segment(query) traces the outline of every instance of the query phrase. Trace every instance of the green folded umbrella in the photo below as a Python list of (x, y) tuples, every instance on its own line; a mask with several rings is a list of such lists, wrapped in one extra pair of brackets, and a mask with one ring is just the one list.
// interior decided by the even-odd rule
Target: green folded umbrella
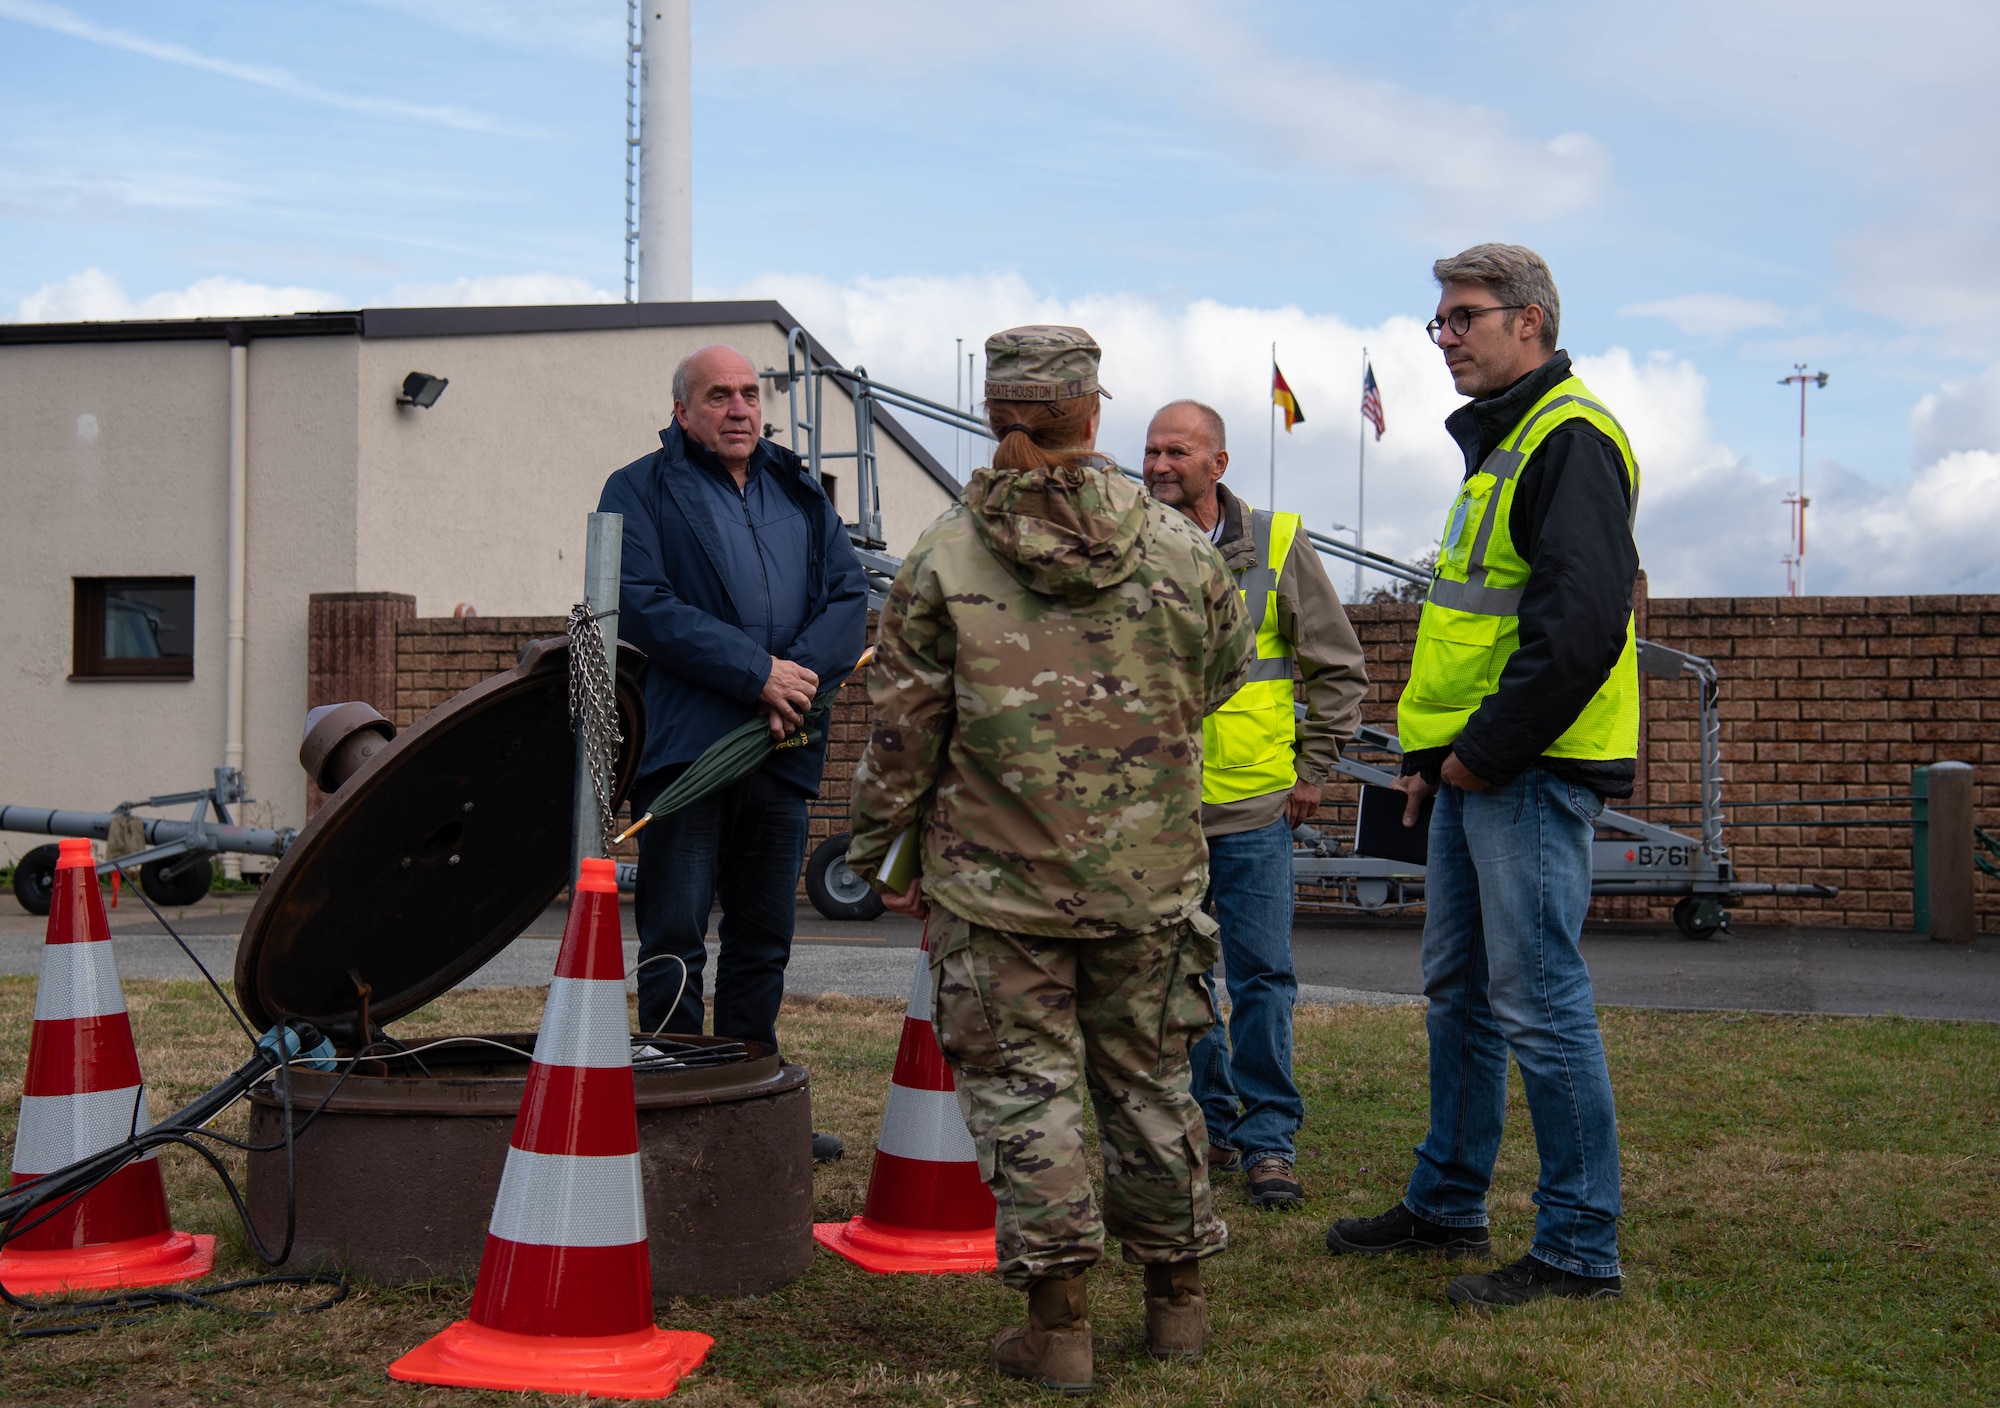
[(813, 745), (820, 739), (825, 719), (846, 678), (869, 663), (875, 653), (871, 647), (846, 675), (820, 690), (798, 731), (782, 739), (773, 740), (767, 721), (761, 717), (749, 721), (717, 740), (668, 786), (628, 828), (614, 839), (613, 845), (626, 840), (654, 820), (687, 807), (727, 785), (752, 774), (776, 751)]

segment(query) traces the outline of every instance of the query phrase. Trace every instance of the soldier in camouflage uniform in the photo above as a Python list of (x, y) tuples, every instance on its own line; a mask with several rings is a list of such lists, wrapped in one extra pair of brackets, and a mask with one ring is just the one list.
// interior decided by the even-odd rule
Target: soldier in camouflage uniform
[[(1201, 826), (1201, 719), (1242, 685), (1254, 643), (1230, 573), (1211, 543), (1096, 454), (1098, 348), (1080, 328), (1023, 327), (988, 340), (987, 409), (1000, 446), (904, 561), (884, 610), (870, 685), (875, 725), (855, 777), (850, 865), (873, 879), (894, 837), (920, 826), (921, 878), (885, 899), (904, 913), (930, 913), (935, 1027), (998, 1209), (1001, 1279), (1029, 1292), (1029, 1324), (1002, 1335), (994, 1354), (1000, 1372), (1075, 1391), (1091, 1383), (1084, 1273), (1101, 1255), (1105, 1225), (1145, 1270), (1148, 1341), (1155, 1355), (1199, 1355), (1208, 1335), (1198, 1262), (1226, 1246), (1227, 1230), (1211, 1208), (1202, 1116), (1189, 1091), (1189, 1048), (1214, 1021), (1201, 976), (1218, 955), (1214, 924), (1202, 913), (1207, 854)], [(1102, 1221), (1092, 1195), (1081, 1137), (1084, 1087), (1096, 1111), (1106, 1176)]]

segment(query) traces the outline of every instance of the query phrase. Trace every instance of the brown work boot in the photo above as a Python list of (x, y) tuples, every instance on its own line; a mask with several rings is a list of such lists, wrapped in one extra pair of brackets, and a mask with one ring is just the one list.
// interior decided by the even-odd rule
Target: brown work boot
[(993, 1366), (1002, 1375), (1031, 1381), (1045, 1388), (1068, 1394), (1085, 1394), (1093, 1389), (1091, 1329), (1087, 1314), (1084, 1267), (1040, 1278), (1028, 1289), (1028, 1325), (1006, 1330), (994, 1344)]
[(1253, 1205), (1259, 1208), (1289, 1211), (1302, 1205), (1304, 1201), (1304, 1190), (1298, 1179), (1293, 1162), (1281, 1156), (1270, 1155), (1259, 1159), (1248, 1170), (1246, 1176), (1246, 1191)]
[(1198, 1260), (1145, 1265), (1144, 1270), (1146, 1329), (1149, 1352), (1157, 1359), (1201, 1357), (1210, 1334)]

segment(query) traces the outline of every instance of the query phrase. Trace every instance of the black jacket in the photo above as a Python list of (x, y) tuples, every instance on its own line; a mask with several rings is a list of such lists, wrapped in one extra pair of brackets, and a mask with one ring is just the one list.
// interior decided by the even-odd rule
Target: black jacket
[[(725, 582), (722, 544), (705, 494), (691, 477), (706, 472), (694, 462), (677, 421), (661, 433), (662, 448), (614, 473), (603, 488), (599, 510), (624, 514), (619, 636), (642, 649), (650, 660), (645, 683), (649, 734), (638, 769), (642, 777), (691, 761), (722, 735), (757, 715), (756, 702), (770, 673), (770, 653), (746, 633)], [(839, 516), (795, 454), (766, 440), (756, 454), (807, 516), (811, 545), (807, 559), (796, 566), (807, 578), (807, 621), (784, 654), (817, 674), (823, 685), (847, 676), (866, 644), (867, 582)], [(764, 770), (816, 796), (825, 757), (825, 738), (811, 746), (778, 751)]]
[[(1570, 727), (1608, 677), (1623, 648), (1639, 559), (1630, 527), (1630, 500), (1620, 453), (1612, 440), (1586, 421), (1571, 419), (1552, 431), (1520, 470), (1508, 524), (1515, 547), (1531, 566), (1519, 610), (1519, 647), (1506, 664), (1495, 690), (1472, 715), (1460, 737), (1451, 746), (1406, 753), (1402, 770), (1436, 782), (1445, 754), (1454, 750), (1468, 770), (1492, 784), (1503, 785), (1537, 764), (1567, 781), (1584, 784), (1608, 798), (1632, 795), (1636, 760), (1589, 761), (1541, 756)], [(1543, 394), (1571, 374), (1570, 358), (1562, 351), (1496, 396), (1464, 405), (1445, 424), (1464, 452), (1468, 479)]]

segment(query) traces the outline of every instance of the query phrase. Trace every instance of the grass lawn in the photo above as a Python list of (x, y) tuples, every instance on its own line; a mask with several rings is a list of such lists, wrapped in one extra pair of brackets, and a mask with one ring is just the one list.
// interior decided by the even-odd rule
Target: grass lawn
[[(1120, 1405), (1454, 1404), (1989, 1403), (2000, 1401), (2000, 1273), (1993, 1242), (2000, 1197), (2000, 1026), (1609, 1011), (1603, 1015), (1623, 1129), (1627, 1296), (1616, 1305), (1544, 1305), (1497, 1316), (1453, 1310), (1441, 1295), (1454, 1263), (1332, 1259), (1321, 1241), (1331, 1217), (1378, 1212), (1397, 1198), (1425, 1118), (1425, 1034), (1415, 1009), (1301, 1009), (1296, 1050), (1310, 1117), (1299, 1148), (1310, 1200), (1304, 1214), (1256, 1214), (1233, 1183), (1220, 1191), (1232, 1249), (1207, 1265), (1217, 1342), (1196, 1366), (1159, 1366), (1144, 1356), (1138, 1273), (1112, 1258), (1091, 1277), (1100, 1403)], [(688, 1405), (984, 1404), (1049, 1400), (986, 1369), (986, 1342), (1021, 1313), (1021, 1299), (987, 1278), (873, 1277), (822, 1252), (798, 1283), (760, 1300), (677, 1302), (661, 1321), (717, 1337), (708, 1365), (674, 1399)], [(394, 1291), (358, 1285), (348, 1302), (325, 1315), (269, 1320), (181, 1311), (93, 1334), (9, 1343), (0, 1359), (0, 1404), (501, 1404), (523, 1397), (392, 1384), (385, 1364), (467, 1310), (469, 1285), (437, 1283)], [(817, 1126), (845, 1136), (851, 1157), (817, 1173), (818, 1217), (838, 1221), (858, 1212), (902, 1011), (898, 1003), (824, 998), (790, 1003), (780, 1028), (813, 1075)], [(242, 1037), (199, 985), (133, 981), (126, 986), (156, 1114), (175, 1108), (236, 1064)], [(178, 1227), (220, 1233), (219, 1274), (256, 1274), (215, 1180), (190, 1154), (162, 1154)], [(1493, 1202), (1495, 1247), (1508, 1260), (1527, 1246), (1535, 1152), (1517, 1084)], [(451, 995), (398, 1026), (405, 1035), (533, 1027), (542, 993), (512, 990)], [(9, 1145), (32, 1011), (33, 981), (0, 979), (0, 1135)]]

